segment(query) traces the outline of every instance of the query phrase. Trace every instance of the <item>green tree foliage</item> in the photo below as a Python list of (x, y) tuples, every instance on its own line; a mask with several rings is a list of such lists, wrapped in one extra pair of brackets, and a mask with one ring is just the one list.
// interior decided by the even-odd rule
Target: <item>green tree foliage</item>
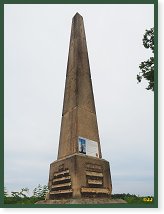
[(148, 82), (148, 87), (145, 89), (154, 91), (154, 28), (149, 29), (151, 30), (146, 30), (146, 31), (143, 38), (143, 43), (144, 47), (151, 50), (153, 54), (153, 56), (151, 57), (146, 61), (141, 62), (141, 65), (140, 63), (139, 67), (141, 71), (137, 76), (138, 83), (141, 82), (142, 78), (145, 78)]
[(21, 198), (26, 198), (29, 196), (27, 196), (29, 192), (29, 189), (27, 188), (22, 188), (20, 192), (11, 192), (11, 195), (14, 197), (19, 198), (23, 197)]
[(46, 195), (48, 191), (48, 187), (45, 185), (43, 185), (43, 186), (39, 184), (33, 191), (33, 194), (30, 198), (29, 195), (29, 189), (27, 188), (22, 188), (21, 191), (14, 192), (14, 191), (11, 192), (11, 196), (8, 195), (6, 188), (4, 188), (4, 203), (7, 204), (33, 204), (38, 201), (40, 200), (44, 200)]
[(22, 188), (21, 191), (13, 191), (11, 192), (11, 196), (9, 196), (8, 192), (6, 196), (6, 192), (8, 191), (5, 192), (4, 190), (4, 203), (7, 204), (28, 204), (29, 202), (29, 196), (28, 198), (29, 189), (27, 188)]
[(39, 183), (38, 187), (36, 187), (33, 191), (33, 197), (37, 198), (44, 199), (48, 191), (48, 189), (47, 185), (41, 186)]
[(9, 195), (8, 194), (6, 187), (4, 187), (4, 196), (5, 198)]

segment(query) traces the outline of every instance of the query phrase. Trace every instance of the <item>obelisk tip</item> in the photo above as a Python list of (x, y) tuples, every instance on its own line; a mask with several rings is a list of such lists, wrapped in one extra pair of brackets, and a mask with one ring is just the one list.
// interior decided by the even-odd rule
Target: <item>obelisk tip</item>
[(82, 19), (82, 16), (77, 12), (74, 16), (73, 18), (77, 17), (81, 17)]

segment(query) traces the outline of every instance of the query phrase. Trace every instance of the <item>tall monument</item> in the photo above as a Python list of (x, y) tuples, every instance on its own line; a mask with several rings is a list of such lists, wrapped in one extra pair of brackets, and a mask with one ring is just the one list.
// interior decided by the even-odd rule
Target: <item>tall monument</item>
[(103, 159), (102, 158), (100, 141), (99, 137), (96, 113), (92, 85), (89, 63), (83, 20), (82, 16), (77, 12), (72, 21), (72, 25), (70, 43), (66, 78), (64, 99), (62, 116), (60, 136), (57, 160), (50, 164), (49, 185), (49, 192), (46, 199), (72, 198), (91, 197), (102, 197), (110, 196), (112, 189), (109, 162)]

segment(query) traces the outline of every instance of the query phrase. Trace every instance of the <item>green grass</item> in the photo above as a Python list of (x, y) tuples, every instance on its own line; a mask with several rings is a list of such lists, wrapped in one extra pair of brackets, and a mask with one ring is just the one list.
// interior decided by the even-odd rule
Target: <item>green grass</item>
[(28, 197), (24, 198), (12, 197), (5, 197), (4, 200), (4, 204), (35, 204), (37, 201), (44, 200), (44, 198), (40, 198)]
[(128, 194), (122, 193), (124, 194), (116, 194), (112, 195), (112, 198), (115, 199), (119, 198), (124, 200), (129, 204), (148, 204), (153, 203), (154, 199), (154, 197), (150, 196), (144, 196), (144, 197)]

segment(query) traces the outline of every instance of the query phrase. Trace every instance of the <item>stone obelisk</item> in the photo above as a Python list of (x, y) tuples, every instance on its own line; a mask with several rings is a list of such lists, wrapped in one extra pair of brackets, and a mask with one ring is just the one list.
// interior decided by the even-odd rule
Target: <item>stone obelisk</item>
[(98, 142), (98, 157), (101, 158), (101, 151), (98, 130), (95, 106), (91, 78), (88, 55), (87, 49), (86, 40), (82, 16), (77, 13), (73, 18), (71, 34), (69, 53), (68, 60), (67, 71), (64, 100), (62, 118), (60, 138), (58, 154), (58, 159), (62, 158), (75, 153), (78, 153), (78, 137), (81, 136), (94, 141)]
[(66, 78), (64, 99), (62, 116), (60, 136), (58, 154), (57, 160), (50, 164), (49, 187), (49, 192), (46, 198), (53, 200), (61, 198), (73, 198), (110, 196), (112, 188), (109, 162), (103, 159), (102, 158), (98, 129), (96, 113), (92, 85), (89, 62), (83, 20), (82, 16), (77, 12), (72, 21), (72, 25), (70, 43)]

